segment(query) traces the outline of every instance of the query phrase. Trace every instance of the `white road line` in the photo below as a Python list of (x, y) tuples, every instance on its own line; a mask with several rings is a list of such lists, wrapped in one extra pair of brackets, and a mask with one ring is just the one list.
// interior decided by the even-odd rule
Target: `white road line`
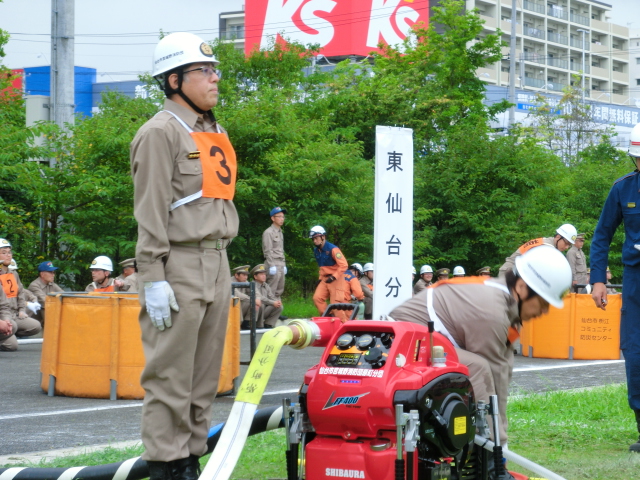
[(580, 367), (599, 365), (604, 365), (622, 363), (625, 361), (623, 360), (605, 360), (601, 361), (595, 361), (576, 364), (556, 365), (551, 366), (529, 367), (514, 368), (513, 373), (520, 372), (539, 371), (555, 369), (571, 368)]
[(0, 416), (0, 420), (5, 420), (22, 418), (61, 415), (80, 413), (99, 411), (116, 409), (138, 407), (142, 407), (142, 402), (138, 403), (123, 405), (116, 405), (105, 407), (98, 407), (78, 409), (65, 410), (45, 412), (38, 412), (10, 415)]

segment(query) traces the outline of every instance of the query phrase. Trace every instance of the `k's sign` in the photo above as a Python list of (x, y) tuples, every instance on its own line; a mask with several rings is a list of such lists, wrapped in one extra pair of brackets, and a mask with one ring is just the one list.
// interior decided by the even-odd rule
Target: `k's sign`
[(319, 44), (323, 55), (327, 56), (356, 55), (368, 55), (371, 51), (376, 50), (379, 43), (394, 45), (401, 43), (416, 23), (423, 22), (426, 28), (429, 15), (429, 0), (246, 0), (245, 13), (245, 49), (247, 54), (258, 46), (262, 48), (267, 47), (270, 39), (274, 37), (280, 41), (282, 37), (305, 44)]

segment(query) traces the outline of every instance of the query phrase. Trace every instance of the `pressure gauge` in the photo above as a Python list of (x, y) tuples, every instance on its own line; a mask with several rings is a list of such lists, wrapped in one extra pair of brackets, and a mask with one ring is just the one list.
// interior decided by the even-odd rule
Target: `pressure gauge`
[(372, 335), (368, 334), (362, 334), (356, 341), (356, 346), (361, 350), (367, 350), (371, 347), (374, 346), (374, 338)]
[(336, 342), (336, 346), (341, 350), (345, 350), (351, 347), (354, 343), (354, 337), (353, 335), (349, 333), (345, 333), (338, 338)]

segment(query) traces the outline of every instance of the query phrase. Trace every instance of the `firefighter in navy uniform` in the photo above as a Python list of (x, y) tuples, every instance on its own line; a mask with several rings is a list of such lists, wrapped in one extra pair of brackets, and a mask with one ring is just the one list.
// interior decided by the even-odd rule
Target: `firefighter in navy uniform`
[[(326, 241), (326, 232), (324, 228), (320, 226), (315, 226), (309, 231), (309, 236), (315, 245), (314, 254), (319, 267), (319, 282), (316, 288), (313, 298), (314, 303), (320, 315), (322, 315), (326, 307), (327, 298), (331, 304), (338, 303), (344, 303), (345, 299), (345, 283), (344, 273), (348, 268), (348, 263), (338, 247)], [(335, 311), (336, 316), (344, 320), (348, 319), (344, 311)]]
[[(625, 239), (622, 249), (623, 274), (622, 303), (620, 331), (620, 347), (624, 355), (628, 390), (628, 402), (635, 415), (638, 431), (640, 435), (640, 172), (640, 123), (631, 130), (630, 145), (628, 152), (636, 168), (633, 172), (615, 181), (606, 200), (592, 240), (590, 252), (590, 282), (593, 286), (592, 297), (598, 308), (606, 309), (607, 301), (606, 275), (609, 250), (614, 233), (621, 223), (624, 223)], [(640, 453), (640, 439), (629, 447), (630, 451)]]

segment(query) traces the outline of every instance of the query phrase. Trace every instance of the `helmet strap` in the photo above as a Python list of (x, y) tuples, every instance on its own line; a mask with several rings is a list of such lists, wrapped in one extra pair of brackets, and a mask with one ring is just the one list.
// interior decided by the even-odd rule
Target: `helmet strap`
[[(204, 110), (197, 106), (182, 90), (182, 86), (184, 79), (184, 72), (181, 67), (165, 75), (164, 80), (164, 90), (166, 97), (168, 97), (174, 94), (178, 94), (193, 110), (199, 114), (208, 116), (211, 122), (215, 122), (216, 120), (212, 110)], [(168, 78), (172, 73), (176, 73), (178, 77), (178, 85), (177, 89), (173, 89), (169, 84)]]

